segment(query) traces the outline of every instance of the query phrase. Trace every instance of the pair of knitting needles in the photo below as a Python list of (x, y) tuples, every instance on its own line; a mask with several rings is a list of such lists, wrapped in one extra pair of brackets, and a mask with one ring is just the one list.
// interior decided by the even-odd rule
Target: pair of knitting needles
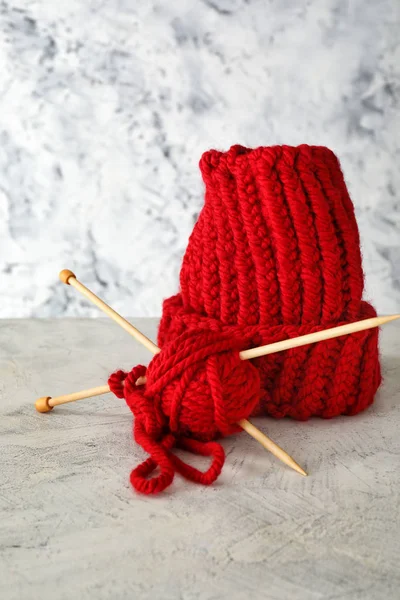
[[(306, 335), (243, 351), (239, 353), (241, 359), (246, 360), (329, 339), (379, 326), (396, 319), (400, 318), (400, 315), (392, 315), (384, 317), (376, 317)], [(148, 338), (80, 282), (72, 271), (66, 269), (61, 271), (59, 277), (62, 282), (73, 287), (87, 298), (154, 354), (160, 353), (160, 349)], [(304, 476), (308, 474), (287, 453), (246, 419), (242, 419), (237, 424), (277, 458)], [(108, 385), (104, 385), (57, 397), (42, 397), (37, 400), (35, 406), (39, 412), (50, 412), (55, 406), (91, 397), (109, 393), (110, 389)], [(145, 384), (145, 378), (139, 378), (137, 385)]]

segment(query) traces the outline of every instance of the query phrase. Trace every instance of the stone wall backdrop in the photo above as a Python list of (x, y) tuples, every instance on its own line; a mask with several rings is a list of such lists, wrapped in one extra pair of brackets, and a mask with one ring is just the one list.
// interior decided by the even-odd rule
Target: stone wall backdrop
[(57, 281), (60, 268), (73, 268), (81, 280), (126, 316), (160, 315), (162, 299), (177, 291), (180, 261), (202, 201), (203, 187), (197, 165), (203, 151), (212, 147), (226, 149), (237, 142), (248, 146), (307, 143), (330, 146), (339, 156), (357, 213), (362, 239), (368, 298), (373, 300), (381, 314), (400, 310), (400, 4), (397, 0), (21, 0), (1, 0), (0, 5), (0, 317), (82, 316), (99, 314), (76, 293)]

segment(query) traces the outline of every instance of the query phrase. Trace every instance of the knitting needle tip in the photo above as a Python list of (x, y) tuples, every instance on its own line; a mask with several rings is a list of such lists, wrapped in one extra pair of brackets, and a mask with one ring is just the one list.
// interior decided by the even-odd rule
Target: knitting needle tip
[(388, 317), (384, 317), (382, 318), (387, 320), (384, 322), (391, 322), (389, 321), (400, 319), (400, 314), (397, 314), (393, 315), (389, 315)]
[(51, 397), (41, 397), (36, 401), (35, 406), (36, 410), (41, 413), (51, 412), (50, 411), (54, 408), (49, 404), (49, 400), (51, 400)]
[(76, 279), (76, 276), (71, 270), (67, 269), (63, 269), (59, 274), (59, 279), (65, 284), (69, 285), (69, 279), (73, 278)]
[(309, 476), (308, 475), (308, 473), (294, 461), (291, 464), (292, 468), (300, 474), (305, 477)]
[(243, 429), (266, 449), (285, 464), (303, 476), (307, 476), (307, 473), (296, 463), (292, 457), (256, 427), (252, 423), (246, 419), (242, 419), (237, 423)]
[(304, 335), (294, 338), (292, 338), (242, 351), (239, 353), (241, 360), (246, 360), (279, 352), (326, 340), (333, 339), (338, 337), (381, 326), (387, 323), (400, 318), (399, 314), (394, 315), (380, 316), (362, 320)]
[(278, 458), (288, 466), (306, 478), (309, 474), (299, 465), (295, 462), (293, 458), (284, 451), (282, 449), (282, 454), (278, 455), (280, 456), (274, 455)]

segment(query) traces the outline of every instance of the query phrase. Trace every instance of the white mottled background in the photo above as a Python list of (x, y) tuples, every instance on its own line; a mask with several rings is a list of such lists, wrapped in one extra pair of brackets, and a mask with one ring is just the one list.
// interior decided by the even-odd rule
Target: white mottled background
[(339, 155), (357, 212), (362, 237), (368, 296), (383, 314), (400, 308), (400, 127), (399, 104), (400, 78), (400, 0), (170, 0), (19, 0), (0, 3), (0, 317), (98, 315), (76, 293), (57, 282), (58, 271), (66, 266), (125, 315), (159, 315), (162, 299), (177, 290), (180, 261), (202, 201), (202, 186), (197, 164), (202, 152), (211, 147), (226, 149), (232, 144), (256, 145), (309, 143), (328, 145)]

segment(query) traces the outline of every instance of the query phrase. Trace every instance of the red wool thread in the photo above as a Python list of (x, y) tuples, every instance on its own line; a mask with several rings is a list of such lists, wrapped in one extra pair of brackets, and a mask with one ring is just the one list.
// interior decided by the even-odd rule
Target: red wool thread
[[(251, 414), (259, 400), (260, 380), (257, 368), (249, 361), (241, 361), (238, 350), (243, 348), (243, 341), (224, 337), (220, 334), (203, 330), (185, 332), (163, 348), (162, 352), (156, 355), (147, 368), (142, 366), (135, 367), (130, 373), (119, 371), (110, 376), (109, 383), (111, 390), (120, 398), (124, 397), (134, 416), (134, 439), (152, 457), (131, 472), (131, 482), (137, 491), (148, 494), (161, 492), (172, 482), (175, 471), (192, 481), (206, 485), (213, 483), (220, 474), (225, 458), (223, 447), (214, 441), (216, 437), (229, 435), (241, 431), (235, 423)], [(205, 473), (185, 463), (170, 451), (175, 446), (188, 450), (195, 454), (212, 457), (212, 463)], [(161, 473), (152, 479), (147, 478), (158, 466)], [(145, 385), (137, 385), (138, 379), (145, 376), (147, 380)]]
[[(158, 339), (162, 351), (151, 362), (146, 372), (143, 367), (133, 369), (129, 374), (120, 372), (110, 377), (110, 386), (119, 397), (124, 397), (135, 416), (134, 438), (150, 454), (150, 458), (132, 472), (131, 482), (142, 493), (158, 493), (171, 483), (175, 471), (194, 481), (208, 485), (218, 477), (224, 461), (223, 449), (214, 439), (241, 430), (234, 423), (251, 415), (266, 414), (276, 418), (288, 416), (302, 421), (313, 416), (329, 418), (343, 414), (352, 416), (370, 406), (381, 380), (378, 350), (378, 329), (373, 329), (248, 361), (240, 361), (238, 351), (376, 316), (374, 308), (362, 299), (364, 283), (358, 230), (353, 208), (336, 155), (327, 148), (302, 145), (298, 147), (278, 146), (250, 149), (235, 145), (227, 152), (209, 151), (202, 156), (200, 167), (206, 188), (205, 203), (190, 238), (180, 274), (180, 293), (164, 301)], [(171, 452), (174, 445), (195, 453), (214, 457), (206, 474), (184, 463)], [(147, 372), (146, 386), (136, 386), (137, 377)], [(161, 473), (152, 479), (147, 479), (158, 465)]]

